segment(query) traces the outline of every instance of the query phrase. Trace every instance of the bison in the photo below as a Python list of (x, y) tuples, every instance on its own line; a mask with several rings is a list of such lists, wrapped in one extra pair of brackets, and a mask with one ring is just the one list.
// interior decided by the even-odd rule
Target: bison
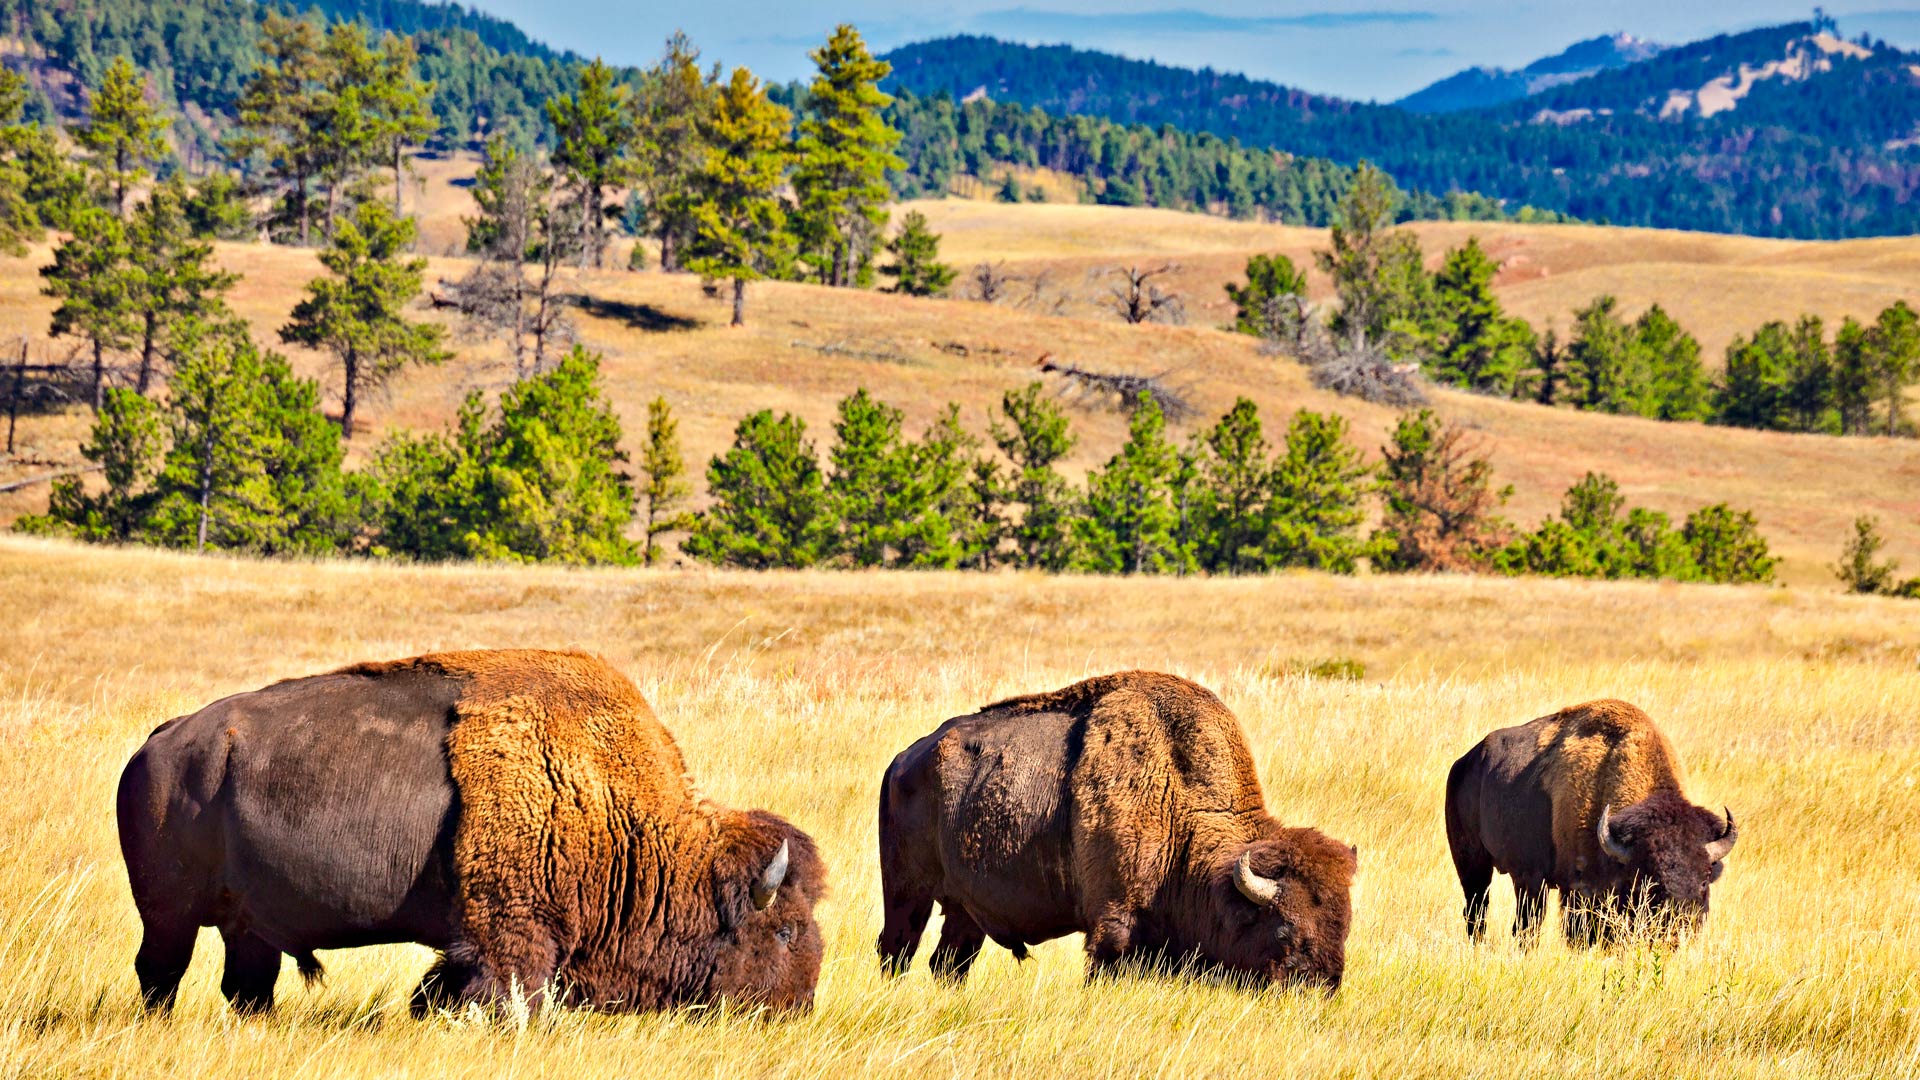
[(221, 990), (232, 1007), (246, 1013), (270, 1008), (283, 953), (311, 980), (322, 971), (313, 951), (397, 942), (419, 942), (442, 952), (412, 997), (413, 1012), (523, 993), (538, 1003), (554, 987), (565, 1002), (611, 1008), (647, 1009), (724, 999), (790, 1010), (810, 1006), (823, 951), (812, 908), (826, 888), (822, 865), (809, 836), (770, 812), (723, 809), (699, 797), (674, 740), (633, 685), (601, 660), (578, 652), (456, 652), (358, 665), (229, 697), (158, 727), (125, 768), (116, 797), (120, 842), (143, 932), (134, 967), (148, 1008), (171, 1007), (201, 926), (217, 927), (226, 948)]
[(1337, 989), (1343, 974), (1357, 851), (1310, 828), (1286, 828), (1267, 811), (1241, 724), (1211, 691), (1176, 676), (1134, 670), (1086, 680), (1055, 692), (1012, 698), (947, 722), (897, 755), (884, 775), (879, 802), (879, 840), (885, 922), (877, 943), (885, 972), (898, 975), (909, 967), (936, 899), (944, 922), (930, 964), (937, 977), (963, 981), (987, 937), (1024, 959), (1027, 946), (1082, 931), (1092, 978), (1126, 962), (1145, 965), (1193, 964), (1206, 971)]
[(1678, 758), (1671, 744), (1642, 710), (1622, 700), (1600, 700), (1570, 707), (1528, 723), (1494, 731), (1452, 765), (1446, 786), (1445, 823), (1454, 863), (1465, 897), (1465, 918), (1470, 938), (1483, 938), (1491, 878), (1496, 870), (1510, 875), (1516, 894), (1515, 936), (1530, 942), (1542, 918), (1547, 890), (1560, 891), (1568, 941), (1589, 945), (1609, 939), (1622, 927), (1646, 925), (1640, 914), (1660, 913), (1674, 932), (1697, 927), (1708, 914), (1710, 883), (1718, 879), (1738, 836), (1730, 810), (1719, 815), (1693, 804), (1685, 797)]

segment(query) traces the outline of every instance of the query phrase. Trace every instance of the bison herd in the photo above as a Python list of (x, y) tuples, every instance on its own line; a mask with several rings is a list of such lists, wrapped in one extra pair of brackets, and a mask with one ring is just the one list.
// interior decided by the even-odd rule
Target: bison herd
[[(148, 1007), (171, 1006), (201, 927), (216, 927), (226, 948), (221, 990), (236, 1011), (269, 1009), (284, 954), (310, 979), (322, 973), (315, 950), (412, 941), (440, 951), (412, 997), (413, 1012), (519, 996), (607, 1008), (649, 1009), (725, 1001), (791, 1011), (810, 1007), (824, 949), (813, 908), (826, 891), (826, 870), (810, 837), (774, 813), (720, 807), (700, 794), (673, 739), (631, 682), (597, 658), (576, 652), (502, 651), (439, 654), (351, 667), (226, 698), (158, 727), (124, 769), (116, 798), (120, 842), (143, 932), (134, 967)], [(940, 979), (963, 980), (987, 939), (1023, 958), (1029, 945), (1080, 932), (1091, 978), (1129, 967), (1205, 972), (1333, 992), (1342, 982), (1358, 850), (1311, 828), (1285, 826), (1268, 811), (1240, 722), (1211, 691), (1176, 676), (1132, 670), (1003, 701), (945, 723), (896, 755), (880, 782), (878, 838), (884, 914), (877, 950), (889, 975), (908, 969), (936, 901), (944, 917), (930, 965)], [(1517, 897), (1516, 935), (1532, 939), (1550, 889), (1560, 892), (1568, 939), (1585, 945), (1657, 925), (1673, 935), (1698, 924), (1737, 835), (1732, 817), (1688, 802), (1673, 747), (1639, 708), (1603, 699), (1490, 734), (1455, 763), (1446, 782), (1445, 823), (1472, 938), (1483, 936), (1492, 873), (1509, 874)]]

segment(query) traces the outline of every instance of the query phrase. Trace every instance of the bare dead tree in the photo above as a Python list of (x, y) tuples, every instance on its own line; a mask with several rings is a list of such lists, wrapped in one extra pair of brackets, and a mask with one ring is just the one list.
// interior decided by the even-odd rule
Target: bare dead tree
[(1354, 396), (1370, 402), (1402, 408), (1427, 404), (1426, 381), (1417, 362), (1395, 360), (1379, 342), (1370, 341), (1361, 329), (1348, 341), (1337, 341), (1319, 321), (1304, 324), (1294, 350), (1297, 357), (1308, 366), (1310, 379), (1315, 386), (1346, 396)]
[(1022, 308), (1052, 316), (1065, 315), (1072, 298), (1071, 294), (1064, 288), (1058, 286), (1053, 270), (1042, 269), (1025, 278), (1013, 280), (1025, 286), (1025, 291), (1019, 303)]
[(1179, 294), (1163, 288), (1153, 280), (1179, 270), (1176, 264), (1163, 264), (1156, 267), (1144, 268), (1137, 265), (1113, 266), (1094, 272), (1089, 276), (1108, 280), (1111, 308), (1127, 323), (1133, 325), (1151, 322), (1179, 325), (1185, 322), (1184, 301)]
[(551, 355), (572, 343), (574, 330), (570, 315), (571, 299), (559, 293), (559, 269), (578, 254), (575, 248), (579, 235), (572, 202), (552, 202), (546, 180), (536, 174), (522, 175), (510, 172), (503, 184), (508, 190), (500, 199), (504, 209), (489, 220), (492, 226), (481, 249), (482, 260), (467, 276), (456, 282), (441, 281), (441, 290), (430, 297), (435, 305), (455, 308), (462, 314), (467, 331), (486, 337), (505, 337), (511, 350), (516, 380), (545, 372)]
[(32, 363), (30, 340), (22, 336), (16, 358), (0, 376), (0, 390), (4, 390), (7, 414), (6, 453), (10, 456), (16, 453), (17, 420), (23, 410), (45, 411), (78, 401), (92, 399), (89, 378), (76, 366), (74, 354), (40, 363)]
[(1105, 406), (1129, 413), (1138, 407), (1143, 395), (1154, 402), (1169, 422), (1179, 422), (1194, 416), (1196, 409), (1187, 387), (1168, 382), (1169, 371), (1152, 374), (1095, 371), (1056, 361), (1047, 353), (1040, 356), (1036, 366), (1041, 373), (1059, 376), (1062, 382), (1059, 395), (1068, 401), (1089, 395)]
[(1008, 272), (1003, 261), (983, 262), (975, 266), (970, 274), (970, 295), (972, 299), (987, 303), (997, 303), (1007, 298), (1011, 288), (1016, 280), (1015, 276)]

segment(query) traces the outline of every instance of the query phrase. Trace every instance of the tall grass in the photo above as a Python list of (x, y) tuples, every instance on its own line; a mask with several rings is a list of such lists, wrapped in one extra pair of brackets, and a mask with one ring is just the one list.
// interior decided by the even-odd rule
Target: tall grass
[[(10, 598), (0, 666), (0, 1075), (756, 1076), (879, 1075), (1878, 1077), (1920, 1072), (1920, 670), (1920, 620), (1899, 603), (1733, 588), (1448, 579), (1141, 582), (967, 575), (618, 573), (261, 564), (0, 540), (0, 594)], [(270, 1018), (233, 1018), (218, 998), (218, 939), (206, 932), (173, 1017), (150, 1020), (138, 1011), (130, 963), (138, 931), (115, 844), (110, 794), (120, 766), (155, 723), (224, 694), (354, 659), (478, 645), (572, 645), (598, 650), (633, 675), (676, 733), (701, 784), (720, 801), (776, 809), (814, 833), (830, 865), (834, 893), (820, 911), (828, 949), (815, 1013), (787, 1022), (716, 1010), (629, 1017), (553, 1011), (516, 1024), (458, 1014), (415, 1023), (404, 1003), (429, 956), (413, 946), (326, 953), (328, 981), (308, 991), (289, 972)], [(1333, 999), (1156, 977), (1085, 984), (1077, 938), (1044, 945), (1023, 965), (991, 946), (963, 989), (936, 987), (922, 966), (893, 984), (879, 978), (872, 948), (879, 921), (873, 802), (879, 770), (911, 738), (994, 697), (1131, 665), (1172, 669), (1213, 687), (1244, 720), (1275, 813), (1360, 845), (1347, 982)], [(1704, 931), (1680, 947), (1571, 951), (1551, 933), (1530, 953), (1510, 940), (1511, 891), (1497, 882), (1489, 942), (1468, 945), (1441, 825), (1440, 796), (1448, 763), (1487, 730), (1604, 693), (1639, 702), (1661, 722), (1686, 760), (1696, 801), (1733, 807), (1742, 831)], [(1299, 674), (1330, 658), (1364, 664), (1359, 681)]]

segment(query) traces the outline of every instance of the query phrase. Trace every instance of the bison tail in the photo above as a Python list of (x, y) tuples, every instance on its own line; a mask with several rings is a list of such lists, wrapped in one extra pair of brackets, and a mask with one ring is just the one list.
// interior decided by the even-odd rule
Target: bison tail
[(292, 954), (299, 974), (306, 984), (310, 986), (321, 981), (325, 975), (325, 970), (323, 965), (310, 950), (302, 953)]
[(1016, 962), (1022, 962), (1029, 958), (1029, 952), (1024, 943), (1017, 942), (1008, 947)]

